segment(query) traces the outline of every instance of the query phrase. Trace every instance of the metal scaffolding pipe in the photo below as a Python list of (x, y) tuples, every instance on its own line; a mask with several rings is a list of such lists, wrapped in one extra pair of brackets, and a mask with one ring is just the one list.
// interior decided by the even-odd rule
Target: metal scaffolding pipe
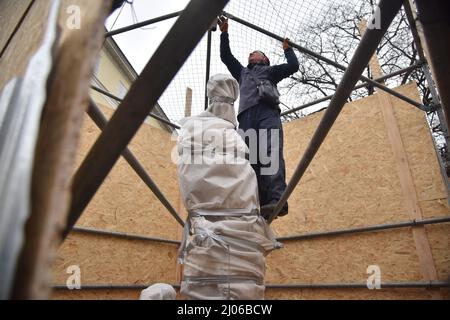
[[(124, 100), (114, 95), (107, 91), (93, 85), (91, 85), (91, 89), (111, 98), (119, 102), (121, 102)], [(149, 113), (149, 116), (167, 125), (177, 129), (180, 129), (180, 126), (177, 125), (155, 114), (151, 113)]]
[[(368, 289), (367, 283), (334, 283), (312, 284), (304, 283), (306, 284), (267, 284), (265, 288), (272, 289), (357, 289), (359, 288), (364, 289)], [(380, 288), (383, 289), (392, 288), (390, 289), (399, 288), (441, 288), (450, 287), (450, 283), (445, 281), (414, 281), (410, 282), (389, 282), (380, 284)]]
[(105, 37), (109, 37), (126, 32), (146, 26), (159, 22), (179, 16), (183, 11), (179, 11), (173, 13), (154, 18), (144, 21), (131, 25), (125, 27), (110, 31), (106, 33), (105, 32)]
[(191, 0), (186, 8), (166, 36), (142, 72), (133, 84), (122, 102), (113, 115), (75, 174), (72, 185), (72, 201), (69, 211), (66, 230), (70, 230), (74, 225), (124, 150), (155, 105), (157, 101), (213, 22), (216, 16), (222, 11), (228, 0)]
[[(424, 111), (430, 111), (434, 109), (434, 106), (425, 106), (422, 104), (391, 89), (386, 86), (371, 79), (362, 75), (362, 71), (358, 78), (358, 79), (367, 82), (373, 86), (378, 88)], [(347, 71), (347, 68), (332, 60), (314, 52), (291, 41), (289, 41), (290, 46), (297, 49), (302, 52), (317, 59), (325, 62), (343, 71)], [(224, 15), (228, 18), (240, 23), (248, 27), (266, 35), (279, 41), (283, 41), (284, 38), (246, 21), (231, 14), (224, 12)]]
[[(445, 223), (450, 223), (450, 217), (444, 217), (442, 218), (436, 218), (426, 219), (419, 221), (412, 221), (388, 224), (384, 224), (366, 227), (353, 228), (331, 231), (319, 232), (297, 235), (277, 237), (276, 241), (289, 241), (304, 240), (316, 238), (359, 233), (378, 231), (400, 228), (411, 227), (426, 225)], [(72, 231), (104, 235), (126, 238), (142, 240), (165, 242), (179, 245), (180, 241), (148, 237), (136, 235), (132, 235), (120, 232), (110, 231), (91, 228), (78, 227), (74, 227)]]
[[(180, 225), (184, 226), (183, 220), (157, 186), (156, 184), (147, 173), (145, 169), (139, 162), (132, 152), (126, 147), (123, 151), (122, 155), (128, 163), (138, 175), (141, 179), (150, 189), (158, 199), (161, 203), (169, 212), (175, 219)], [(102, 130), (104, 129), (108, 122), (108, 121), (101, 111), (92, 100), (89, 102), (88, 114), (97, 126)], [(66, 230), (67, 234), (71, 230)]]
[(311, 140), (288, 185), (277, 205), (274, 211), (268, 220), (270, 224), (281, 210), (297, 185), (317, 152), (342, 109), (364, 69), (369, 62), (381, 40), (395, 16), (402, 6), (403, 0), (381, 0), (377, 9), (381, 12), (380, 17), (380, 29), (368, 29), (363, 36), (339, 85)]
[[(149, 285), (143, 284), (94, 284), (92, 285), (82, 285), (80, 289), (78, 290), (142, 290), (147, 288), (153, 284), (147, 284)], [(66, 286), (68, 285), (55, 285), (54, 284), (53, 289), (58, 290), (71, 290)], [(176, 289), (177, 289), (181, 288), (179, 284), (169, 284)]]
[(114, 231), (102, 230), (93, 228), (81, 227), (75, 227), (71, 230), (74, 232), (91, 234), (109, 236), (133, 240), (141, 240), (146, 241), (166, 243), (171, 244), (179, 245), (182, 243), (179, 241), (173, 240), (160, 238), (137, 235)]
[(210, 76), (211, 53), (211, 42), (212, 32), (213, 31), (209, 30), (207, 36), (207, 43), (206, 62), (206, 67), (205, 86), (205, 107), (204, 109), (206, 110), (208, 106), (207, 88), (207, 84)]
[[(324, 283), (320, 284), (300, 283), (294, 284), (265, 284), (266, 289), (368, 289), (367, 283)], [(412, 288), (422, 288), (426, 289), (437, 288), (443, 288), (450, 287), (450, 282), (444, 281), (411, 281), (409, 282), (389, 282), (380, 284), (380, 289)], [(148, 288), (151, 284), (146, 285), (136, 284), (121, 284), (117, 285), (111, 284), (95, 284), (93, 285), (82, 285), (80, 289), (81, 290), (142, 290)], [(52, 287), (56, 290), (70, 290), (66, 285), (55, 285)], [(180, 288), (180, 284), (169, 284), (176, 289)]]
[(330, 231), (319, 232), (309, 233), (297, 235), (278, 237), (277, 240), (282, 241), (303, 240), (321, 237), (325, 237), (341, 235), (350, 234), (370, 232), (377, 231), (399, 228), (411, 227), (434, 224), (446, 223), (450, 222), (450, 216), (446, 217), (425, 219), (418, 221), (411, 221), (395, 223), (385, 224), (363, 227), (352, 228)]
[[(390, 78), (409, 72), (418, 68), (424, 64), (421, 62), (417, 62), (417, 63), (384, 76), (374, 79), (374, 81), (381, 82)], [(293, 108), (280, 114), (282, 116), (298, 111), (319, 103), (329, 100), (333, 98), (333, 95), (329, 95), (297, 107)], [(366, 87), (371, 86), (371, 84), (366, 82), (361, 84), (354, 87), (353, 90), (357, 90)]]

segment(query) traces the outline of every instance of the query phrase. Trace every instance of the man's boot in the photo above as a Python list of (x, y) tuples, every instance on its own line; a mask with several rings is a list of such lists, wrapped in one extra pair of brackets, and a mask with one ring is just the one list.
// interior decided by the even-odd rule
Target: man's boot
[[(268, 220), (270, 216), (273, 212), (277, 204), (278, 203), (271, 203), (269, 204), (268, 204), (261, 206), (261, 215), (262, 215), (264, 219)], [(288, 214), (288, 203), (286, 203), (283, 207), (279, 214), (278, 214), (276, 218), (279, 216), (284, 216)]]

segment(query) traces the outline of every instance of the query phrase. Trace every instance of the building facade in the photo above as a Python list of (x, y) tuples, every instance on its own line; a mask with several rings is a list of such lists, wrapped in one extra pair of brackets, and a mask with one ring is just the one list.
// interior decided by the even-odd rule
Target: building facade
[[(138, 75), (130, 63), (112, 37), (107, 37), (98, 58), (91, 81), (91, 85), (109, 92), (115, 96), (120, 98), (124, 98), (132, 84)], [(115, 109), (119, 106), (119, 101), (106, 96), (92, 89), (91, 90), (91, 96), (97, 104)], [(168, 132), (172, 133), (174, 128), (152, 117), (147, 117), (145, 122), (152, 126)], [(152, 111), (153, 114), (168, 121), (170, 121), (160, 106), (156, 104)]]

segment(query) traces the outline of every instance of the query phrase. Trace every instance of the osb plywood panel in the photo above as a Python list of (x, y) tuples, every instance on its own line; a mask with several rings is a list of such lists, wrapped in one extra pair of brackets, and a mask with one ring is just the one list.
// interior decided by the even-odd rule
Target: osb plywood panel
[(433, 217), (438, 217), (445, 216), (449, 214), (448, 204), (447, 203), (447, 199), (445, 198), (440, 198), (436, 199), (432, 199), (425, 201), (421, 201), (420, 204), (422, 211), (423, 218), (425, 219)]
[[(300, 182), (289, 199), (290, 212), (287, 216), (275, 221), (273, 227), (277, 234), (282, 235), (311, 231), (333, 230), (346, 227), (359, 226), (406, 220), (408, 217), (404, 209), (400, 183), (397, 177), (396, 167), (389, 150), (389, 144), (380, 109), (376, 106), (377, 98), (372, 96), (346, 105)], [(285, 124), (285, 157), (287, 164), (287, 180), (289, 180), (310, 140), (324, 112), (322, 112)]]
[[(177, 232), (177, 223), (167, 210), (154, 195), (124, 159), (121, 157), (114, 167), (81, 217), (77, 225), (97, 228), (170, 239), (180, 238)], [(177, 210), (179, 199), (176, 166), (171, 160), (170, 153), (175, 144), (169, 133), (160, 130), (144, 124), (133, 139), (129, 147), (150, 176), (170, 202)], [(78, 155), (78, 163), (79, 165), (101, 132), (87, 116), (83, 129), (82, 139)], [(106, 107), (100, 107), (104, 114), (110, 118), (114, 110)]]
[[(266, 289), (266, 299), (271, 300), (289, 300), (293, 299), (300, 300), (322, 299), (326, 300), (351, 299), (376, 300), (390, 300), (394, 299), (407, 300), (431, 299), (431, 295), (427, 289), (416, 288), (400, 289), (382, 289), (377, 290), (361, 289), (335, 289), (331, 290), (327, 289)], [(445, 291), (442, 290), (443, 294), (445, 297)]]
[[(278, 235), (289, 235), (299, 233), (332, 230), (410, 220), (406, 212), (396, 164), (393, 157), (377, 96), (376, 95), (347, 104), (302, 180), (290, 198), (290, 214), (273, 222), (273, 227)], [(411, 229), (407, 228), (374, 233), (348, 235), (285, 243), (285, 248), (270, 254), (267, 260), (267, 283), (294, 283), (365, 282), (367, 278), (366, 269), (371, 264), (380, 265), (383, 281), (421, 281), (422, 277)], [(424, 218), (448, 215), (449, 211), (444, 187), (429, 130), (422, 112), (398, 99), (393, 99), (395, 111)], [(322, 116), (322, 112), (285, 124), (285, 156), (287, 164), (287, 174), (289, 179), (306, 147)], [(440, 281), (448, 279), (450, 272), (450, 224), (426, 227)], [(371, 299), (362, 290), (314, 290), (298, 291), (288, 290), (278, 297), (291, 299), (304, 298), (346, 298)], [(390, 291), (386, 289), (382, 294), (378, 293), (373, 298), (416, 298), (427, 299), (431, 297), (427, 290)], [(411, 83), (395, 90), (415, 99), (419, 99), (416, 85)]]
[[(290, 215), (274, 221), (273, 227), (278, 235), (284, 235), (303, 232), (320, 231), (409, 220), (405, 207), (399, 179), (378, 101), (378, 97), (375, 95), (347, 104), (344, 108), (319, 151), (302, 179), (290, 198)], [(419, 110), (402, 102), (398, 99), (393, 99), (394, 107), (398, 115), (403, 139), (420, 201), (425, 217), (445, 215), (449, 213), (444, 189), (430, 135), (423, 113)], [(323, 114), (320, 112), (285, 125), (285, 156), (287, 164), (287, 178), (289, 179), (308, 144)], [(412, 83), (396, 89), (408, 96), (417, 99), (418, 95), (416, 85)]]
[(435, 261), (436, 269), (438, 276), (440, 280), (450, 280), (450, 222), (445, 224), (435, 225), (427, 225), (425, 228), (427, 232), (428, 237), (434, 261)]
[[(409, 220), (404, 205), (396, 164), (393, 159), (377, 97), (373, 96), (347, 105), (301, 182), (290, 198), (290, 214), (275, 221), (273, 225), (278, 236)], [(405, 228), (373, 233), (349, 235), (285, 243), (285, 248), (271, 253), (267, 259), (267, 283), (315, 283), (348, 282), (366, 283), (367, 278), (366, 270), (369, 265), (380, 265), (383, 282), (398, 281), (422, 281), (418, 259), (411, 230)], [(64, 283), (67, 276), (64, 269), (75, 260), (87, 261), (91, 269), (81, 281), (88, 284), (176, 282), (176, 247), (172, 245), (159, 245), (109, 238), (104, 238), (73, 234), (61, 250), (57, 269), (60, 274), (58, 283)], [(80, 220), (78, 225), (170, 238), (179, 238), (176, 223), (122, 158), (115, 167)], [(396, 99), (394, 104), (422, 210), (426, 217), (441, 216), (449, 213), (437, 161), (422, 113)], [(170, 151), (175, 144), (168, 134), (144, 125), (133, 140), (131, 148), (176, 209), (179, 202), (176, 168), (170, 161)], [(374, 290), (362, 289), (340, 290), (283, 290), (267, 289), (266, 299), (428, 299), (432, 296), (424, 289), (390, 289)], [(322, 112), (285, 125), (285, 153), (289, 178), (320, 120)], [(440, 280), (446, 280), (450, 271), (450, 224), (426, 227)], [(54, 299), (138, 299), (140, 290), (84, 290), (80, 291), (55, 291)], [(86, 120), (79, 156), (80, 162), (100, 132), (90, 120)], [(146, 276), (146, 262), (141, 263), (141, 258), (132, 260), (134, 255), (148, 255), (153, 274), (158, 274), (153, 280)], [(417, 88), (411, 84), (398, 89), (403, 93), (417, 98)], [(108, 265), (108, 273), (104, 274), (106, 260), (110, 260), (109, 255), (120, 261), (118, 267)], [(103, 112), (112, 115), (112, 109), (102, 108)], [(412, 126), (414, 133), (408, 131), (408, 123)], [(159, 263), (152, 264), (155, 259), (160, 259)], [(96, 255), (95, 262), (88, 261)]]
[(366, 270), (369, 265), (379, 265), (381, 272), (382, 282), (397, 281), (421, 281), (421, 276), (419, 264), (411, 231), (408, 228), (381, 232), (312, 239), (304, 241), (295, 241), (285, 242), (285, 247), (270, 254), (267, 259), (267, 266), (266, 283), (323, 283), (338, 282), (365, 283), (368, 277)]
[[(395, 104), (394, 110), (402, 138), (403, 143), (411, 170), (417, 195), (422, 207), (425, 202), (435, 202), (446, 203), (446, 194), (440, 171), (429, 128), (425, 124), (425, 116), (423, 112), (403, 101), (392, 97)], [(399, 87), (397, 91), (414, 99), (420, 101), (419, 94), (415, 83), (411, 83), (405, 86)], [(449, 213), (448, 209), (441, 208), (443, 210), (427, 210), (423, 212), (424, 219)]]
[(177, 245), (164, 244), (138, 240), (119, 239), (113, 237), (82, 234), (71, 234), (59, 250), (54, 272), (55, 283), (65, 285), (70, 274), (66, 273), (68, 267), (72, 265), (80, 266), (81, 273), (81, 285), (98, 284), (144, 284), (160, 282), (175, 283), (176, 273)]
[(13, 37), (14, 30), (18, 27), (21, 20), (26, 12), (27, 8), (31, 5), (32, 0), (23, 0), (19, 1), (15, 0), (4, 0), (0, 2), (0, 51), (2, 51), (7, 44), (12, 35)]

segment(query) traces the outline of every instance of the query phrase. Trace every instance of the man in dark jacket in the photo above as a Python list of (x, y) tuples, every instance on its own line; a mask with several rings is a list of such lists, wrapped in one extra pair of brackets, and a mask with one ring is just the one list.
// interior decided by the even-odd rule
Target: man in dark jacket
[[(239, 128), (250, 150), (250, 160), (258, 180), (258, 188), (262, 215), (267, 219), (286, 188), (285, 175), (285, 164), (283, 156), (283, 135), (279, 105), (261, 101), (258, 94), (257, 83), (262, 80), (269, 80), (274, 85), (293, 74), (299, 70), (299, 64), (293, 50), (288, 43), (288, 39), (284, 40), (283, 47), (287, 63), (270, 67), (270, 61), (262, 51), (255, 51), (249, 54), (247, 67), (243, 67), (241, 63), (233, 56), (229, 45), (228, 24), (228, 19), (220, 19), (219, 26), (221, 31), (220, 54), (222, 62), (226, 65), (232, 76), (240, 83), (240, 99), (238, 115)], [(287, 202), (278, 216), (282, 216), (288, 213)], [(250, 141), (256, 136), (256, 141)], [(248, 132), (255, 131), (256, 135)]]

